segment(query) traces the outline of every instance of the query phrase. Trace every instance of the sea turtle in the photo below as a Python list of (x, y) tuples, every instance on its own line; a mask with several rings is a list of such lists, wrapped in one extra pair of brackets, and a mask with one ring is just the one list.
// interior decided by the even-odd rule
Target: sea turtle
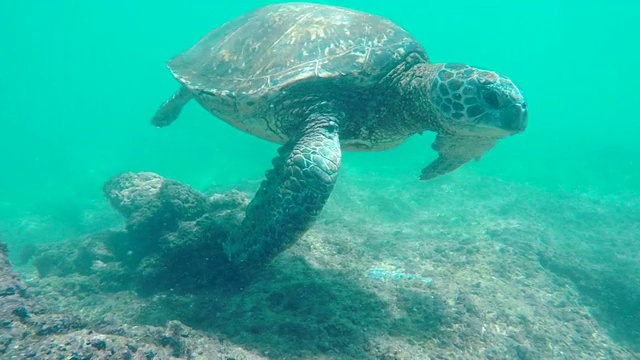
[(341, 151), (379, 151), (397, 146), (413, 135), (429, 130), (438, 133), (432, 147), (440, 156), (422, 170), (421, 179), (428, 180), (447, 173), (474, 159), (478, 159), (502, 138), (524, 131), (527, 123), (527, 105), (521, 93), (509, 79), (494, 72), (454, 63), (431, 64), (421, 44), (405, 30), (389, 19), (346, 8), (307, 3), (283, 3), (258, 8), (232, 20), (213, 30), (192, 47), (171, 59), (167, 65), (181, 85), (180, 89), (160, 107), (151, 122), (158, 127), (166, 126), (175, 120), (186, 103), (193, 99), (212, 114), (238, 129), (281, 145), (269, 171), (246, 211), (246, 217), (240, 227), (223, 242), (225, 253), (233, 263), (251, 267), (267, 263), (303, 235), (321, 211), (336, 182), (341, 160)]

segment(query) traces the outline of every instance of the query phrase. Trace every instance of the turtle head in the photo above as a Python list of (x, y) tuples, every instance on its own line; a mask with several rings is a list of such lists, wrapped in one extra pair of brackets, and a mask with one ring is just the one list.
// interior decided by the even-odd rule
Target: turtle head
[(431, 70), (431, 84), (428, 97), (434, 109), (436, 124), (438, 134), (432, 148), (438, 152), (439, 157), (422, 170), (421, 180), (428, 180), (451, 172), (474, 159), (478, 161), (488, 151), (502, 138), (525, 131), (527, 124), (527, 105), (521, 93), (511, 80), (494, 72), (457, 64), (436, 64)]
[(445, 130), (455, 133), (486, 137), (501, 138), (524, 131), (527, 125), (527, 118), (528, 114), (527, 105), (521, 93), (511, 80), (494, 72), (475, 68), (460, 64), (441, 64), (432, 79), (429, 96), (433, 105), (440, 124)]

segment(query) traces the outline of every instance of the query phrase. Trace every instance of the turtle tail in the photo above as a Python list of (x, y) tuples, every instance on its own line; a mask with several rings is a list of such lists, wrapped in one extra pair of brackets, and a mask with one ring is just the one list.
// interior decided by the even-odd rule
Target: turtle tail
[(162, 104), (150, 122), (157, 127), (163, 127), (169, 125), (178, 118), (183, 107), (191, 100), (192, 96), (189, 90), (183, 86), (173, 95), (173, 96)]

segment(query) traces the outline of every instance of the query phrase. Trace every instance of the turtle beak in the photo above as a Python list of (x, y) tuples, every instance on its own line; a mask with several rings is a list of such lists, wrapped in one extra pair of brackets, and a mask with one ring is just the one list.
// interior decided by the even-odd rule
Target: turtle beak
[(505, 109), (501, 111), (500, 116), (501, 128), (511, 133), (511, 135), (523, 132), (526, 128), (528, 119), (528, 111), (526, 102), (522, 102), (521, 104), (514, 104)]

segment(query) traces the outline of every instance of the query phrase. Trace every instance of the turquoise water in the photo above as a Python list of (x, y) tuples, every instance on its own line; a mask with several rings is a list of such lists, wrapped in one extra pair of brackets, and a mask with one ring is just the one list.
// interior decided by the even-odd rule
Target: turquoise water
[[(148, 123), (159, 105), (178, 88), (165, 65), (167, 60), (194, 43), (211, 29), (255, 7), (272, 3), (268, 1), (221, 2), (203, 1), (31, 1), (3, 0), (0, 4), (0, 62), (2, 85), (0, 89), (0, 236), (17, 249), (25, 242), (51, 242), (113, 225), (113, 216), (87, 216), (86, 211), (106, 207), (100, 188), (107, 179), (123, 171), (152, 171), (201, 189), (261, 179), (278, 147), (233, 129), (192, 102), (170, 128), (158, 130)], [(450, 176), (490, 177), (539, 189), (551, 195), (561, 192), (636, 200), (640, 192), (640, 150), (639, 71), (640, 4), (627, 1), (424, 1), (324, 1), (389, 17), (418, 37), (434, 62), (460, 62), (505, 73), (522, 89), (530, 105), (529, 126), (525, 132), (501, 142), (478, 163), (471, 163)], [(418, 178), (420, 169), (436, 156), (430, 147), (434, 134), (426, 134), (387, 152), (343, 154), (343, 176), (381, 176), (392, 182), (396, 179)], [(48, 219), (39, 231), (38, 219)], [(446, 178), (437, 180), (440, 185), (448, 183)]]
[[(276, 147), (234, 130), (191, 103), (171, 131), (158, 131), (147, 123), (159, 104), (176, 89), (177, 84), (165, 67), (166, 60), (188, 47), (215, 26), (267, 1), (215, 4), (209, 1), (169, 2), (115, 1), (20, 2), (7, 0), (0, 3), (0, 43), (4, 85), (0, 88), (1, 162), (0, 192), (2, 215), (42, 208), (45, 197), (47, 206), (66, 206), (81, 199), (101, 198), (99, 184), (118, 171), (149, 170), (202, 187), (209, 182), (232, 183), (238, 180), (259, 178), (268, 165)], [(640, 132), (637, 108), (638, 65), (640, 54), (634, 44), (640, 31), (640, 6), (628, 2), (516, 1), (411, 1), (400, 4), (389, 2), (335, 1), (337, 5), (349, 6), (390, 17), (414, 34), (424, 45), (434, 62), (462, 62), (501, 71), (513, 79), (525, 93), (530, 104), (530, 125), (525, 134), (504, 141), (478, 164), (464, 170), (547, 187), (589, 187), (613, 192), (637, 190), (640, 185), (639, 147), (636, 140)], [(366, 171), (373, 167), (390, 174), (417, 172), (432, 154), (429, 139), (417, 138), (387, 153), (345, 155), (344, 167)]]

